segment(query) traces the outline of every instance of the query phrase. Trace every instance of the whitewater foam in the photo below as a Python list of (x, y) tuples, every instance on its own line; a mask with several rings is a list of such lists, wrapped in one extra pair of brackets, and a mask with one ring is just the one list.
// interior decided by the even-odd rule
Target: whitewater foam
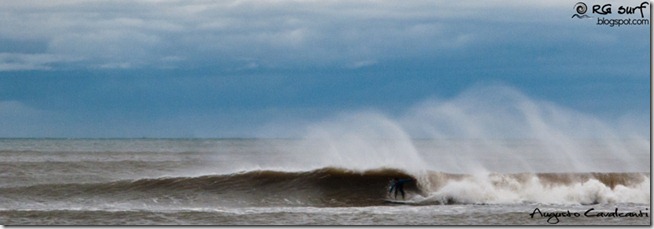
[[(445, 204), (516, 204), (529, 203), (552, 204), (579, 204), (583, 205), (621, 203), (638, 203), (645, 204), (650, 202), (650, 178), (644, 175), (630, 174), (608, 174), (621, 180), (626, 184), (616, 184), (614, 180), (601, 181), (591, 175), (581, 174), (563, 174), (567, 176), (576, 177), (573, 182), (563, 181), (553, 183), (544, 177), (552, 174), (517, 175), (513, 174), (478, 174), (471, 176), (467, 176), (461, 179), (447, 182), (426, 197), (424, 201)], [(624, 177), (629, 177), (627, 182)]]

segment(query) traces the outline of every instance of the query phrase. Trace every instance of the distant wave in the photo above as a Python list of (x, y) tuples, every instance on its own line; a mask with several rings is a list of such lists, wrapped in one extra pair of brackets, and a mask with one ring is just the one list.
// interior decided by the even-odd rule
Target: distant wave
[(1, 188), (0, 193), (15, 203), (30, 201), (49, 203), (55, 201), (96, 201), (104, 203), (120, 202), (139, 203), (162, 203), (171, 204), (182, 202), (192, 205), (208, 205), (213, 206), (228, 205), (251, 206), (330, 206), (337, 207), (386, 205), (389, 180), (393, 177), (406, 178), (415, 178), (418, 182), (408, 183), (405, 189), (409, 194), (408, 204), (452, 204), (535, 203), (556, 203), (587, 204), (620, 202), (649, 203), (649, 173), (547, 173), (531, 174), (527, 173), (513, 174), (454, 174), (431, 171), (420, 174), (411, 174), (399, 169), (387, 168), (359, 171), (329, 167), (309, 171), (291, 172), (264, 170), (243, 172), (230, 174), (193, 177), (170, 177), (126, 180), (98, 183), (54, 184), (46, 184), (23, 187)]

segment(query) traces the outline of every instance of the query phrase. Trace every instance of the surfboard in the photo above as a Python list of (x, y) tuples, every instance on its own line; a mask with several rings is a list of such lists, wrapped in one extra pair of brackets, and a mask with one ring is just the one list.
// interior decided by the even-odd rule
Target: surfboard
[(411, 205), (412, 204), (416, 204), (416, 202), (411, 200), (394, 199), (386, 199), (383, 201), (387, 203), (398, 204), (407, 204)]
[(394, 198), (391, 196), (387, 196), (384, 200), (385, 203), (392, 204), (416, 205), (423, 205), (424, 203), (425, 198), (422, 196), (418, 194), (411, 193), (407, 193), (406, 198), (402, 199), (403, 198)]

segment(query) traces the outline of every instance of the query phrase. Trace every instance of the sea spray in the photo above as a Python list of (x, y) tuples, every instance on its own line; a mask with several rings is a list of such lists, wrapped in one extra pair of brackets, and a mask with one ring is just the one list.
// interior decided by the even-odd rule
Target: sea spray
[(326, 166), (336, 166), (361, 171), (380, 168), (391, 168), (400, 169), (407, 172), (415, 177), (420, 185), (428, 184), (429, 180), (424, 176), (427, 165), (416, 149), (410, 137), (398, 123), (378, 112), (368, 111), (349, 114), (343, 114), (333, 119), (314, 124), (308, 128), (308, 133), (303, 143), (305, 149), (311, 149), (306, 157), (314, 158), (315, 167)]
[(306, 138), (315, 143), (313, 152), (308, 157), (319, 156), (326, 163), (334, 163), (330, 166), (341, 166), (354, 169), (365, 169), (376, 168), (385, 166), (409, 169), (424, 169), (425, 165), (413, 144), (408, 134), (394, 121), (378, 113), (366, 112), (352, 114), (345, 114), (338, 117), (334, 120), (326, 121), (310, 127)]
[[(461, 172), (472, 172), (478, 165), (492, 171), (509, 172), (524, 172), (528, 171), (555, 172), (623, 171), (627, 168), (631, 171), (647, 171), (649, 166), (647, 158), (649, 150), (649, 140), (644, 136), (636, 135), (637, 130), (628, 131), (623, 127), (609, 124), (614, 122), (601, 120), (589, 114), (586, 114), (545, 101), (531, 99), (517, 90), (507, 86), (475, 86), (449, 100), (429, 100), (416, 105), (397, 119), (404, 130), (414, 138), (455, 140), (451, 148), (441, 147), (437, 150), (429, 150), (420, 152), (422, 156), (441, 159), (429, 161), (432, 169)], [(495, 163), (502, 160), (509, 163)]]
[(383, 167), (398, 168), (417, 173), (426, 170), (460, 173), (499, 172), (640, 172), (649, 170), (649, 141), (643, 136), (632, 134), (638, 131), (625, 132), (625, 128), (608, 125), (608, 121), (545, 101), (532, 99), (515, 89), (507, 86), (474, 86), (457, 96), (447, 100), (427, 100), (398, 115), (388, 115), (373, 111), (348, 112), (307, 126), (299, 152), (289, 153), (297, 157), (294, 161), (309, 169), (331, 166), (340, 166), (351, 169), (365, 169)]

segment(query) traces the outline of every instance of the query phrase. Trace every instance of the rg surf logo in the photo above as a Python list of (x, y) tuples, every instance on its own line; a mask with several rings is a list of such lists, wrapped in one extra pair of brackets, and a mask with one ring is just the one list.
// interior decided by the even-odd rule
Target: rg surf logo
[[(644, 18), (644, 13), (650, 3), (648, 2), (643, 2), (638, 5), (632, 6), (628, 6), (620, 5), (617, 9), (617, 14), (623, 15), (640, 14), (641, 18)], [(592, 14), (604, 15), (608, 15), (613, 13), (613, 7), (611, 3), (607, 4), (596, 4), (592, 6)], [(572, 18), (591, 18), (586, 14), (588, 10), (588, 6), (583, 2), (578, 2), (574, 5), (574, 9), (576, 13), (572, 15)]]
[[(583, 2), (577, 2), (573, 7), (575, 14), (573, 14), (571, 18), (576, 18), (580, 19), (591, 18), (589, 15), (598, 15), (596, 25), (606, 25), (612, 27), (617, 26), (646, 25), (650, 25), (650, 20), (645, 18), (644, 14), (648, 11), (647, 9), (650, 4), (649, 2), (642, 2), (637, 5), (612, 5), (611, 3), (605, 4), (594, 4), (591, 8)], [(614, 13), (620, 16), (628, 16), (626, 17), (610, 17)], [(636, 17), (640, 15), (640, 18)]]

